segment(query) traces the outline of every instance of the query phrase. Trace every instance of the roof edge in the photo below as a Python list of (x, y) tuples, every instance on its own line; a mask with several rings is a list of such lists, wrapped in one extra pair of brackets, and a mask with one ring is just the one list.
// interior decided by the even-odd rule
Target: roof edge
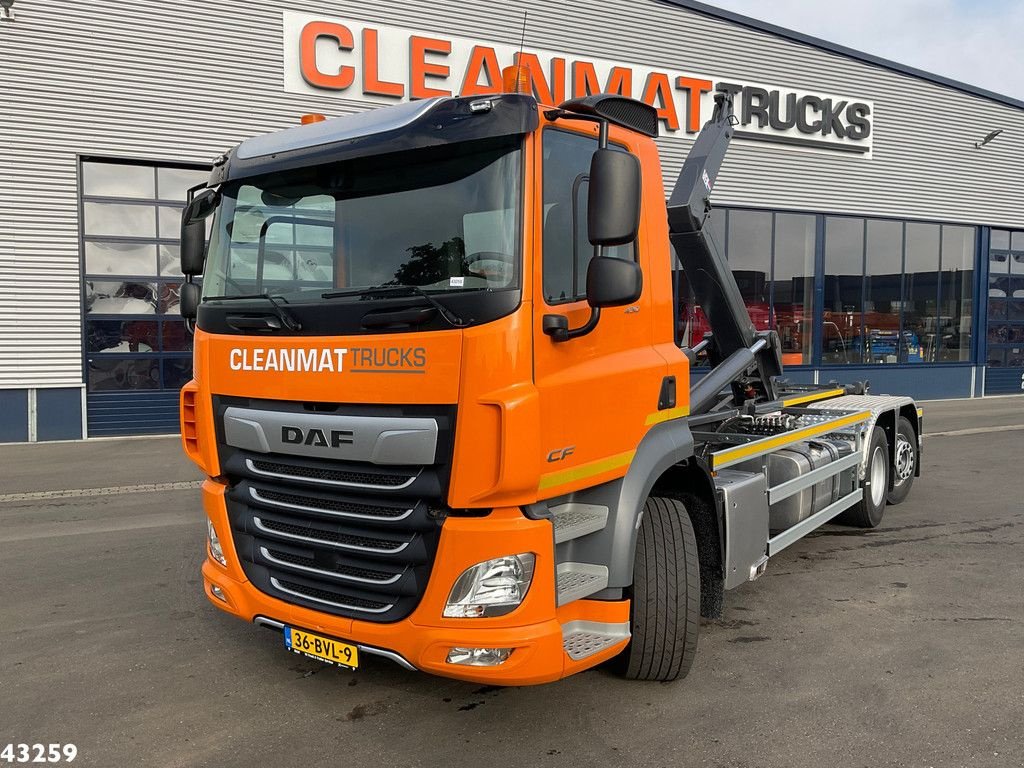
[(1012, 97), (916, 68), (822, 39), (714, 6), (697, 0), (657, 0), (662, 3), (679, 7), (814, 47), (833, 53), (931, 82), (1008, 106), (1024, 110), (1024, 100)]

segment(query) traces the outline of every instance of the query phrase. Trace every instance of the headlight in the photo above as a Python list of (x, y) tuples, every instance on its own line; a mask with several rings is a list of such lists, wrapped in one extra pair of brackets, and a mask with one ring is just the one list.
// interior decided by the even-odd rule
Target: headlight
[(491, 617), (505, 615), (521, 604), (531, 584), (535, 563), (535, 556), (532, 552), (493, 559), (479, 563), (464, 571), (453, 586), (443, 613), (444, 617)]
[(208, 547), (210, 555), (216, 562), (225, 567), (227, 566), (227, 562), (214, 527), (211, 520), (207, 518), (208, 530)]

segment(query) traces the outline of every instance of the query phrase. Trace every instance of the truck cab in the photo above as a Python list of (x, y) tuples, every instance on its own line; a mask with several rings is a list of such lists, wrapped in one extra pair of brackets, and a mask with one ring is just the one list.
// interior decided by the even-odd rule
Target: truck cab
[[(194, 379), (181, 390), (183, 449), (206, 475), (201, 496), (209, 527), (203, 587), (214, 606), (282, 633), (287, 649), (346, 667), (359, 667), (366, 655), (383, 656), (411, 669), (485, 683), (519, 685), (553, 681), (611, 659), (628, 677), (670, 680), (685, 674), (693, 660), (699, 614), (720, 614), (724, 591), (759, 576), (771, 554), (814, 527), (845, 513), (861, 525), (878, 525), (883, 507), (919, 472), (920, 415), (909, 398), (871, 399), (864, 387), (785, 388), (775, 332), (755, 330), (701, 224), (721, 158), (714, 155), (730, 125), (724, 104), (697, 144), (670, 202), (664, 199), (653, 109), (619, 96), (594, 96), (553, 107), (518, 92), (482, 97), (428, 99), (296, 127), (243, 142), (216, 161), (208, 186), (192, 192), (182, 223), (182, 312), (194, 336)], [(713, 367), (690, 391), (690, 365), (697, 351), (677, 344), (680, 271), (688, 277), (713, 331), (701, 344)], [(811, 456), (808, 439), (830, 444)]]

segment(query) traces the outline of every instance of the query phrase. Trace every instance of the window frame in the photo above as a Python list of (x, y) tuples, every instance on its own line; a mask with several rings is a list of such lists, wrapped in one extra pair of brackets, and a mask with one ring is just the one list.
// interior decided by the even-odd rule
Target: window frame
[[(211, 167), (207, 164), (146, 158), (130, 158), (102, 155), (76, 155), (76, 180), (79, 265), (80, 318), (83, 385), (87, 394), (95, 393), (170, 392), (179, 388), (167, 386), (166, 367), (176, 361), (192, 361), (192, 350), (164, 350), (165, 325), (183, 322), (176, 312), (161, 312), (159, 303), (166, 287), (179, 288), (184, 279), (181, 275), (161, 272), (160, 251), (162, 246), (178, 247), (181, 233), (175, 232), (169, 237), (160, 228), (160, 208), (184, 209), (186, 201), (161, 197), (159, 169), (164, 168), (209, 173)], [(126, 313), (121, 314), (87, 312), (87, 284), (93, 281), (155, 284), (158, 304), (153, 314)], [(85, 204), (90, 202), (132, 205), (150, 208), (154, 217), (154, 237), (86, 234)], [(85, 176), (89, 164), (146, 167), (153, 173), (153, 197), (125, 197), (85, 194)], [(151, 322), (157, 326), (157, 348), (147, 352), (114, 352), (92, 351), (88, 348), (90, 322)], [(155, 254), (152, 273), (125, 272), (102, 274), (87, 271), (85, 250), (88, 242), (153, 245)], [(119, 390), (93, 389), (90, 385), (91, 363), (117, 360), (132, 361), (151, 360), (158, 366), (160, 386), (150, 389), (127, 389)]]

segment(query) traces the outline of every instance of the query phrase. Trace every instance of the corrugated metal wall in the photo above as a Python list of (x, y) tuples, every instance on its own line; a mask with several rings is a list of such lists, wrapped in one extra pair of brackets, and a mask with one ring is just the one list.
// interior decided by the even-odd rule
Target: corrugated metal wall
[[(295, 124), (296, 115), (313, 110), (333, 115), (365, 108), (363, 103), (332, 97), (311, 98), (282, 91), (281, 4), (270, 1), (185, 3), (162, 0), (111, 0), (105, 3), (62, 0), (18, 0), (16, 21), (0, 23), (0, 58), (4, 66), (0, 100), (0, 388), (76, 385), (81, 382), (81, 353), (77, 154), (203, 162), (244, 137)], [(518, 44), (524, 10), (529, 11), (528, 45), (575, 54), (805, 89), (854, 95), (875, 102), (873, 159), (737, 143), (715, 192), (720, 203), (923, 218), (1014, 226), (1024, 223), (1023, 111), (653, 0), (524, 1), (513, 5), (471, 0), (349, 0), (288, 0), (288, 9), (404, 26), (434, 32)], [(673, 138), (663, 142), (666, 180), (672, 181), (691, 141)], [(996, 127), (1006, 129), (1004, 137), (979, 152), (972, 143)]]

